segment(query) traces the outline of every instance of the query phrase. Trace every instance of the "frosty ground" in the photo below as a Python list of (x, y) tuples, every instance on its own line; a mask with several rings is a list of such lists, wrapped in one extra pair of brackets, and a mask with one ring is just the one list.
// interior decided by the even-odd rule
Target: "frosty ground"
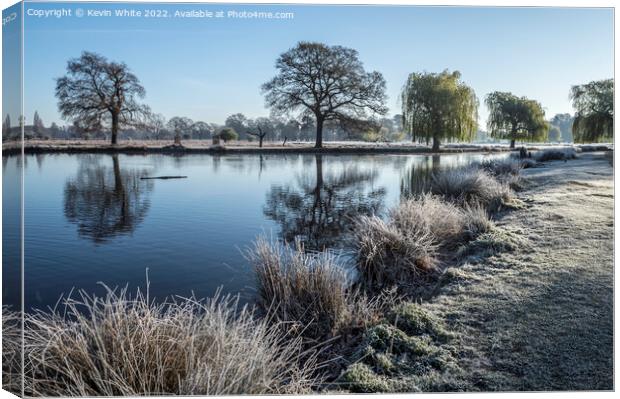
[(518, 237), (518, 247), (511, 251), (502, 251), (489, 257), (471, 257), (466, 264), (447, 271), (444, 285), (433, 300), (425, 304), (425, 308), (446, 321), (449, 329), (457, 333), (460, 363), (464, 374), (462, 378), (480, 390), (612, 390), (613, 383), (613, 169), (608, 160), (600, 154), (583, 154), (576, 160), (547, 162), (541, 167), (524, 170), (525, 188), (517, 195), (523, 203), (522, 208), (507, 213), (497, 221), (497, 226), (509, 236)]

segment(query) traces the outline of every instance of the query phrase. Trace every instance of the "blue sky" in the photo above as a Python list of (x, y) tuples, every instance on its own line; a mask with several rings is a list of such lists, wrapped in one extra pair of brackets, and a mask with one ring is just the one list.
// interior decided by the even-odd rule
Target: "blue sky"
[(168, 118), (178, 115), (209, 122), (223, 123), (227, 115), (240, 112), (250, 117), (268, 115), (259, 86), (275, 75), (274, 63), (278, 55), (301, 40), (343, 45), (357, 49), (366, 69), (380, 71), (387, 81), (389, 114), (400, 112), (399, 92), (409, 73), (419, 71), (460, 70), (464, 81), (473, 87), (481, 102), (480, 121), (483, 128), (488, 113), (483, 103), (484, 95), (495, 90), (509, 91), (541, 101), (549, 118), (560, 112), (573, 112), (568, 97), (570, 85), (613, 77), (613, 10), (607, 9), (531, 8), (419, 7), (260, 5), (188, 5), (174, 4), (150, 6), (140, 3), (47, 3), (26, 3), (25, 10), (72, 9), (75, 16), (75, 9), (165, 9), (171, 15), (176, 10), (232, 10), (294, 12), (294, 19), (284, 20), (178, 18), (84, 17), (43, 18), (25, 15), (25, 49), (24, 58), (26, 118), (29, 123), (36, 109), (47, 125), (54, 121), (64, 125), (58, 114), (54, 94), (55, 78), (63, 75), (68, 60), (85, 50), (97, 52), (111, 59), (126, 62), (140, 79), (147, 91), (146, 103)]

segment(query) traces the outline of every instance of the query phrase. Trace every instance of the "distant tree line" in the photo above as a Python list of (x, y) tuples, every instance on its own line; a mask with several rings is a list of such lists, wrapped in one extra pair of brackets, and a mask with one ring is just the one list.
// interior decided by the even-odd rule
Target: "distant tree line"
[(484, 103), (489, 110), (486, 131), (480, 130), (478, 123), (479, 101), (473, 89), (464, 82), (459, 71), (415, 72), (409, 75), (401, 92), (402, 114), (387, 117), (386, 84), (381, 72), (365, 70), (355, 49), (312, 42), (301, 42), (279, 56), (275, 65), (277, 75), (260, 87), (271, 115), (251, 119), (240, 113), (231, 114), (222, 125), (201, 121), (194, 121), (185, 116), (175, 116), (167, 120), (142, 102), (147, 92), (126, 64), (110, 61), (97, 53), (85, 52), (78, 58), (69, 60), (66, 75), (56, 79), (56, 96), (61, 117), (72, 124), (62, 127), (53, 123), (47, 128), (36, 111), (30, 126), (20, 117), (15, 127), (8, 115), (3, 119), (3, 138), (18, 138), (23, 125), (26, 138), (83, 139), (93, 138), (106, 139), (115, 144), (121, 139), (173, 140), (179, 146), (183, 140), (194, 139), (251, 140), (262, 146), (264, 141), (289, 140), (314, 141), (316, 147), (321, 147), (324, 140), (359, 140), (375, 142), (401, 141), (407, 139), (432, 146), (436, 150), (444, 142), (508, 140), (513, 148), (518, 141), (589, 142), (613, 139), (613, 78), (571, 87), (570, 95), (576, 115), (558, 114), (547, 121), (541, 102), (498, 90), (486, 95)]

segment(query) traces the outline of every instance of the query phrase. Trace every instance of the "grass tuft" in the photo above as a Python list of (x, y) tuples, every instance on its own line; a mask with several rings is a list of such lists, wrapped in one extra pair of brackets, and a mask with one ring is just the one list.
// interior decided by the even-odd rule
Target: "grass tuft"
[(430, 190), (432, 194), (440, 195), (448, 200), (460, 205), (477, 203), (483, 206), (490, 212), (495, 212), (499, 210), (512, 199), (512, 193), (508, 184), (503, 183), (496, 179), (487, 172), (477, 167), (470, 167), (461, 169), (443, 171), (433, 176)]
[(8, 306), (2, 306), (2, 388), (17, 395), (21, 395), (22, 391), (22, 354), (21, 313), (10, 310)]
[(79, 299), (67, 298), (63, 311), (37, 312), (27, 315), (25, 323), (25, 391), (28, 396), (96, 396), (263, 394), (306, 393), (317, 383), (315, 357), (302, 352), (300, 339), (289, 339), (282, 331), (254, 318), (251, 308), (237, 306), (237, 299), (230, 297), (217, 297), (210, 300), (178, 299), (156, 305), (139, 291), (133, 298), (125, 289), (118, 291), (108, 289), (104, 298), (90, 297), (81, 291)]
[(361, 285), (372, 290), (395, 286), (405, 289), (422, 283), (436, 271), (442, 260), (450, 258), (455, 251), (466, 242), (492, 229), (493, 225), (483, 207), (476, 203), (472, 205), (467, 204), (462, 208), (429, 194), (412, 199), (406, 200), (392, 210), (385, 221), (378, 216), (364, 217), (359, 220), (354, 231), (353, 245), (356, 253)]
[(359, 220), (355, 229), (354, 245), (358, 260), (357, 265), (360, 281), (364, 287), (372, 290), (390, 287), (395, 285), (404, 286), (411, 285), (435, 269), (437, 262), (437, 246), (431, 233), (426, 225), (417, 225), (417, 229), (402, 229), (392, 221), (385, 221), (378, 217), (371, 217), (364, 217)]
[(379, 308), (391, 302), (390, 295), (383, 295), (370, 299), (347, 284), (347, 277), (334, 256), (328, 253), (306, 253), (300, 242), (293, 248), (268, 242), (264, 237), (260, 237), (246, 255), (254, 266), (257, 278), (258, 294), (258, 307), (271, 319), (281, 323), (293, 324), (305, 340), (317, 343), (324, 342), (340, 335), (352, 334), (379, 320)]

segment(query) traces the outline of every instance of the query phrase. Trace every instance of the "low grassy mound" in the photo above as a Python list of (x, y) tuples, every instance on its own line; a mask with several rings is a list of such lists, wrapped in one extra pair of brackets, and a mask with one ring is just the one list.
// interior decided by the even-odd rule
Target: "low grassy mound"
[(409, 302), (404, 302), (394, 308), (383, 322), (369, 329), (366, 333), (358, 352), (358, 361), (347, 368), (338, 382), (351, 391), (360, 393), (438, 391), (463, 390), (462, 383), (449, 382), (459, 371), (452, 349), (448, 344), (453, 337), (439, 320), (422, 309), (419, 305)]
[(539, 152), (536, 156), (537, 161), (542, 162), (550, 161), (555, 160), (568, 160), (577, 158), (577, 151), (573, 148), (566, 148), (564, 149), (552, 149), (546, 150)]
[(64, 311), (42, 312), (27, 315), (25, 325), (25, 391), (27, 396), (101, 396), (261, 394), (306, 393), (317, 382), (314, 378), (316, 367), (313, 356), (301, 352), (301, 340), (291, 339), (264, 321), (258, 321), (247, 307), (239, 308), (235, 299), (228, 297), (202, 301), (184, 299), (156, 305), (140, 293), (131, 298), (124, 289), (117, 293), (109, 289), (105, 298), (88, 297), (84, 292), (79, 300), (67, 299)]

